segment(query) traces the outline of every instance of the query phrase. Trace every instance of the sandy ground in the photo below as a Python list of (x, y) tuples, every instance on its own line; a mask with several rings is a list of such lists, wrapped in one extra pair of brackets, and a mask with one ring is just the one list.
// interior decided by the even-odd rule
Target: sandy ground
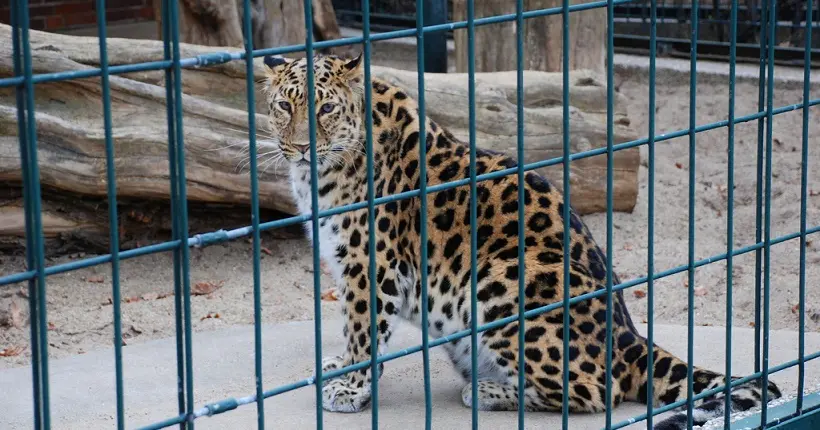
[[(62, 357), (111, 346), (113, 334), (110, 277), (110, 267), (106, 265), (48, 277), (49, 356)], [(221, 286), (211, 294), (192, 297), (193, 329), (198, 332), (253, 323), (252, 255), (250, 242), (243, 240), (191, 251), (191, 285), (210, 283)], [(126, 345), (174, 335), (174, 298), (164, 296), (173, 291), (172, 255), (166, 253), (122, 261), (121, 270), (123, 334)], [(655, 269), (661, 271), (687, 264), (688, 182), (689, 166), (687, 137), (656, 144)], [(310, 249), (304, 239), (280, 240), (265, 238), (262, 245), (268, 250), (261, 259), (263, 322), (312, 319), (313, 315), (313, 270)], [(727, 213), (727, 132), (726, 128), (697, 134), (695, 223), (696, 260), (725, 253)], [(772, 216), (772, 238), (799, 231), (801, 114), (797, 111), (777, 116), (774, 122)], [(639, 200), (634, 212), (613, 214), (615, 265), (623, 281), (645, 275), (647, 259), (647, 147), (643, 147)], [(739, 125), (736, 131), (734, 244), (739, 248), (754, 243), (757, 126), (755, 122)], [(799, 247), (796, 239), (771, 247), (771, 329), (797, 329), (799, 317), (792, 308), (797, 304)], [(23, 366), (29, 362), (27, 308), (23, 284), (0, 287), (0, 351), (18, 350), (20, 354), (0, 359), (0, 368)], [(724, 260), (696, 270), (695, 322), (700, 325), (725, 325), (727, 273)], [(689, 99), (688, 78), (658, 73), (656, 121), (658, 135), (687, 127)], [(748, 326), (754, 322), (754, 252), (734, 258), (733, 283), (733, 326)], [(655, 321), (659, 323), (687, 324), (686, 272), (655, 282)], [(703, 79), (697, 94), (697, 122), (703, 124), (724, 119), (727, 106), (727, 79)], [(628, 97), (630, 116), (639, 135), (646, 135), (648, 82), (642, 74), (618, 73), (619, 90)], [(820, 292), (816, 287), (820, 271), (820, 242), (816, 238), (807, 250), (807, 329), (820, 330), (815, 312), (820, 310)], [(737, 89), (737, 113), (739, 117), (757, 111), (757, 84), (739, 83)], [(816, 174), (810, 174), (809, 188), (819, 193), (809, 198), (808, 226), (820, 224), (820, 185)], [(799, 103), (802, 89), (781, 85), (775, 89), (775, 106)], [(647, 298), (631, 290), (626, 294), (635, 322), (645, 321)], [(584, 217), (600, 244), (605, 245), (606, 215), (598, 214)], [(14, 256), (0, 256), (0, 276), (24, 270), (24, 259)], [(820, 149), (814, 137), (809, 165), (820, 166)], [(820, 111), (814, 107), (811, 128), (815, 137), (820, 129)], [(337, 303), (323, 302), (323, 315), (338, 311)], [(72, 260), (67, 257), (47, 262), (50, 266)], [(332, 286), (329, 277), (323, 276), (323, 289)], [(646, 293), (645, 284), (634, 288)], [(674, 340), (658, 339), (661, 344)]]

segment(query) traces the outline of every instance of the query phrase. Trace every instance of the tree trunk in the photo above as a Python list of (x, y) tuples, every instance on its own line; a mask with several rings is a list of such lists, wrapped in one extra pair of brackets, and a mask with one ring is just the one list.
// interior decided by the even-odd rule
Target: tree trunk
[[(37, 84), (35, 93), (38, 151), (42, 187), (44, 191), (44, 229), (56, 238), (55, 252), (68, 248), (71, 240), (83, 240), (89, 251), (104, 243), (107, 232), (105, 147), (99, 77)], [(183, 69), (183, 124), (187, 186), (191, 217), (202, 220), (191, 227), (191, 235), (249, 222), (250, 183), (242, 151), (247, 139), (247, 119), (245, 63), (238, 61)], [(142, 71), (110, 77), (118, 201), (121, 217), (165, 211), (170, 199), (164, 71)], [(562, 156), (562, 74), (528, 71), (525, 75), (525, 162)], [(514, 154), (516, 139), (516, 90), (514, 72), (476, 74), (477, 142), (480, 147)], [(606, 146), (606, 88), (593, 73), (579, 71), (570, 73), (571, 146), (573, 153)], [(89, 69), (99, 67), (98, 39), (31, 31), (32, 67), (35, 74)], [(466, 74), (427, 74), (425, 90), (428, 115), (461, 139), (468, 139)], [(22, 181), (18, 142), (15, 92), (13, 88), (0, 88), (0, 189), (19, 188)], [(606, 209), (605, 155), (571, 162), (572, 205), (582, 214)], [(276, 217), (275, 212), (296, 213), (285, 169), (260, 163), (259, 196), (264, 222)], [(614, 194), (615, 210), (631, 212), (637, 197), (638, 148), (615, 152)], [(108, 42), (109, 64), (119, 65), (161, 60), (164, 46), (160, 41), (110, 38)], [(18, 194), (0, 199), (0, 242), (19, 244), (25, 232)], [(372, 76), (405, 88), (410, 96), (417, 97), (417, 73), (373, 65)], [(124, 248), (157, 236), (166, 223), (156, 224), (125, 223)], [(615, 98), (615, 144), (635, 139), (620, 93)], [(0, 77), (13, 76), (10, 26), (0, 24)], [(180, 44), (181, 58), (235, 50), (230, 48)], [(258, 133), (264, 136), (266, 106), (262, 97), (256, 97)], [(561, 165), (540, 169), (559, 189), (562, 181)], [(263, 77), (263, 58), (255, 58), (255, 82)], [(236, 206), (237, 217), (228, 219), (223, 207)]]
[[(180, 36), (180, 42), (206, 46), (243, 47), (243, 0), (183, 0), (178, 3)], [(259, 49), (301, 44), (305, 42), (304, 10), (302, 1), (290, 0), (253, 0), (251, 4), (254, 49)], [(342, 38), (331, 0), (312, 0), (314, 24), (313, 31), (318, 41)], [(154, 0), (154, 7), (158, 28), (158, 39), (162, 40), (162, 16), (161, 9), (163, 0)], [(338, 47), (325, 51), (336, 54), (345, 54), (349, 52), (349, 47)]]
[[(606, 8), (594, 9), (570, 13), (570, 70), (586, 69), (602, 75), (605, 70), (605, 45), (606, 26), (601, 24), (606, 22)], [(526, 19), (524, 25), (524, 69), (550, 72), (560, 72), (562, 68), (562, 18), (560, 14)], [(515, 21), (479, 26), (475, 30), (475, 71), (480, 72), (488, 72), (516, 70), (517, 58)], [(475, 18), (479, 18), (512, 13), (516, 12), (515, 2), (508, 0), (475, 0)], [(468, 50), (467, 29), (455, 30), (456, 71), (466, 73), (468, 69)], [(558, 7), (562, 6), (562, 0), (524, 0), (524, 11)], [(459, 21), (466, 20), (466, 0), (453, 0), (453, 19)], [(587, 3), (592, 0), (571, 0), (571, 4)]]
[[(180, 43), (189, 43), (210, 46), (222, 46), (241, 47), (243, 43), (242, 20), (242, 12), (237, 1), (209, 0), (182, 0), (177, 2), (179, 38)], [(156, 20), (159, 40), (163, 40), (162, 21), (163, 15), (162, 6), (167, 0), (154, 0), (153, 4)], [(253, 42), (257, 42), (256, 37)]]

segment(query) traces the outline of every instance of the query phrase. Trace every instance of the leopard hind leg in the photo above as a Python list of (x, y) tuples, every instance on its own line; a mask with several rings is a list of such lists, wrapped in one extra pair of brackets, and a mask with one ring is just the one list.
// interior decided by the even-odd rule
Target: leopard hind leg
[[(478, 395), (477, 406), (480, 411), (513, 411), (518, 410), (518, 384), (483, 379), (477, 381), (477, 389)], [(588, 413), (605, 411), (604, 400), (605, 386), (596, 382), (571, 381), (569, 387), (569, 408), (572, 413)], [(563, 391), (560, 386), (547, 388), (537, 381), (535, 384), (528, 383), (524, 391), (525, 410), (533, 412), (558, 412), (562, 411)], [(462, 390), (462, 402), (467, 407), (472, 408), (472, 383), (467, 383)], [(620, 397), (616, 396), (616, 404)]]

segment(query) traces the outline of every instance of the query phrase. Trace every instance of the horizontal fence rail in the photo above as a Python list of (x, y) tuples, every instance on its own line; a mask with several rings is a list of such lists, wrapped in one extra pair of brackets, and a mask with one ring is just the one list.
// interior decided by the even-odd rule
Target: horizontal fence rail
[[(15, 88), (26, 229), (26, 271), (0, 277), (0, 287), (26, 282), (29, 293), (34, 429), (51, 429), (46, 296), (48, 276), (111, 263), (114, 331), (116, 428), (135, 427), (127, 422), (121, 336), (120, 261), (170, 251), (173, 258), (177, 415), (139, 428), (157, 429), (175, 426), (192, 429), (197, 419), (225, 413), (255, 403), (258, 429), (266, 427), (264, 399), (312, 385), (316, 391), (316, 428), (323, 428), (323, 382), (351, 372), (369, 370), (371, 377), (372, 428), (378, 428), (380, 364), (418, 352), (422, 353), (426, 428), (432, 428), (430, 349), (469, 337), (471, 348), (472, 428), (478, 429), (478, 350), (480, 333), (518, 323), (518, 369), (524, 369), (525, 320), (555, 310), (563, 310), (563, 350), (569, 350), (570, 306), (599, 297), (606, 302), (606, 405), (613, 401), (613, 296), (617, 293), (646, 283), (648, 298), (648, 343), (653, 346), (655, 281), (685, 272), (692, 287), (696, 268), (726, 260), (727, 268), (726, 341), (725, 384), (696, 394), (693, 389), (694, 333), (694, 288), (688, 288), (688, 398), (658, 408), (647, 404), (646, 413), (613, 424), (611, 407), (606, 410), (606, 429), (618, 429), (642, 421), (652, 428), (654, 416), (678, 408), (685, 408), (689, 429), (693, 424), (695, 402), (716, 394), (725, 393), (725, 429), (729, 429), (731, 388), (754, 380), (765, 385), (771, 375), (796, 366), (799, 374), (796, 412), (767, 422), (767, 393), (764, 389), (760, 427), (808, 417), (816, 407), (803, 408), (805, 364), (820, 357), (820, 353), (805, 351), (806, 251), (809, 236), (820, 232), (820, 225), (810, 226), (807, 220), (810, 108), (820, 104), (820, 98), (810, 98), (811, 67), (820, 25), (820, 9), (815, 3), (767, 0), (673, 1), (601, 0), (576, 5), (563, 0), (560, 7), (524, 11), (524, 0), (516, 0), (516, 13), (475, 18), (474, 0), (467, 0), (467, 20), (426, 26), (424, 10), (432, 0), (406, 1), (334, 0), (342, 21), (362, 26), (362, 36), (317, 42), (313, 40), (311, 0), (304, 0), (306, 35), (305, 44), (258, 49), (252, 43), (251, 0), (243, 0), (244, 49), (181, 59), (178, 2), (161, 1), (163, 60), (114, 66), (107, 64), (105, 0), (96, 0), (101, 68), (33, 74), (29, 32), (29, 0), (11, 0), (14, 77), (0, 79), (0, 87)], [(404, 350), (379, 354), (378, 325), (370, 324), (370, 358), (326, 373), (322, 368), (320, 224), (324, 218), (356, 210), (367, 210), (369, 303), (370, 321), (377, 321), (376, 212), (381, 205), (408, 199), (420, 200), (420, 243), (427, 243), (427, 195), (467, 185), (473, 197), (482, 182), (514, 175), (522, 185), (527, 172), (549, 166), (563, 166), (563, 271), (570, 271), (570, 162), (603, 155), (607, 161), (606, 250), (613, 250), (613, 161), (616, 151), (647, 146), (648, 250), (646, 275), (620, 282), (614, 277), (612, 256), (608, 256), (605, 287), (571, 298), (569, 276), (563, 276), (564, 300), (525, 310), (525, 186), (518, 187), (518, 301), (516, 314), (480, 325), (473, 316), (467, 329), (432, 339), (428, 335), (427, 246), (420, 246), (420, 265), (422, 342)], [(307, 54), (307, 86), (314, 87), (313, 53), (321, 48), (363, 44), (367, 186), (367, 200), (319, 211), (315, 91), (307, 91), (311, 164), (311, 213), (264, 222), (260, 218), (253, 58), (302, 52)], [(372, 85), (370, 71), (372, 42), (411, 37), (416, 39), (419, 116), (425, 118), (425, 37), (464, 29), (468, 33), (469, 177), (428, 186), (426, 146), (419, 143), (419, 188), (381, 197), (376, 197), (373, 149)], [(94, 77), (101, 78), (110, 243), (109, 254), (48, 266), (45, 261), (36, 124), (35, 93), (38, 84)], [(517, 58), (517, 159), (524, 160), (524, 20), (560, 14), (563, 34), (562, 156), (478, 175), (476, 166), (475, 27), (514, 21)], [(189, 235), (182, 94), (182, 69), (223, 64), (232, 61), (245, 61), (251, 185), (250, 226)], [(206, 403), (194, 396), (189, 250), (250, 236), (253, 247), (254, 394)], [(109, 78), (114, 74), (163, 70), (167, 103), (168, 153), (171, 193), (172, 241), (120, 250)], [(266, 390), (262, 363), (261, 232), (304, 223), (310, 223), (313, 246), (315, 358), (314, 375)], [(655, 116), (656, 57), (662, 43), (684, 43), (694, 72), (703, 46), (726, 46), (730, 68), (727, 120), (696, 124), (697, 73), (691, 73), (688, 128), (658, 134)], [(570, 14), (597, 8), (607, 8), (607, 146), (571, 154), (569, 92)], [(659, 144), (686, 137), (689, 151), (688, 261), (668, 270), (656, 270), (654, 261), (655, 155)], [(695, 259), (695, 149), (699, 133), (725, 128), (728, 133), (728, 200), (726, 253)], [(798, 110), (802, 113), (800, 231), (772, 238), (771, 202), (773, 117)], [(769, 363), (770, 261), (772, 246), (799, 240), (799, 341), (797, 358), (783, 363)], [(614, 144), (614, 58), (617, 47), (625, 47), (627, 38), (647, 43), (649, 54), (648, 137)], [(756, 262), (755, 373), (731, 380), (732, 270), (734, 257), (754, 253)], [(735, 127), (753, 121), (758, 126), (755, 242), (742, 246), (733, 243)], [(774, 64), (779, 51), (800, 55), (804, 69), (802, 102), (776, 107), (774, 103)], [(760, 64), (759, 98), (756, 113), (736, 117), (736, 65), (742, 48), (754, 49)], [(477, 315), (477, 199), (470, 198), (471, 315)], [(562, 354), (563, 382), (562, 429), (569, 429), (569, 354)], [(518, 399), (524, 399), (525, 371), (518, 372)], [(517, 423), (523, 429), (526, 417), (523, 400), (518, 406)], [(618, 34), (618, 28), (636, 28), (648, 34)], [(648, 348), (649, 381), (654, 368), (652, 348)], [(784, 51), (777, 46), (785, 34), (792, 46)], [(682, 27), (689, 38), (676, 37)], [(711, 39), (700, 40), (703, 28)], [(418, 135), (426, 136), (424, 120)], [(377, 28), (393, 30), (372, 34)]]

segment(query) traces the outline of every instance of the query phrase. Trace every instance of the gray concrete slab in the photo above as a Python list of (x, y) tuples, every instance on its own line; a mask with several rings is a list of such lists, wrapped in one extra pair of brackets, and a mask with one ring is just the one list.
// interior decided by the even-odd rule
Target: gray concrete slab
[[(51, 414), (54, 429), (108, 429), (115, 427), (114, 350), (108, 349), (50, 362)], [(195, 334), (193, 340), (195, 407), (230, 397), (243, 397), (254, 393), (253, 329), (249, 326)], [(176, 416), (175, 339), (163, 339), (124, 347), (124, 379), (127, 428), (134, 428)], [(380, 387), (379, 428), (404, 430), (424, 427), (424, 398), (421, 354), (413, 354), (387, 363)], [(313, 321), (263, 326), (263, 371), (266, 390), (307, 378), (312, 374), (314, 352)], [(431, 385), (433, 400), (433, 429), (470, 429), (470, 412), (460, 401), (461, 382), (439, 347), (431, 351)], [(0, 427), (7, 429), (32, 428), (31, 370), (27, 367), (0, 371)], [(308, 386), (265, 400), (265, 415), (268, 429), (315, 429), (315, 387)], [(695, 331), (695, 363), (717, 370), (724, 369), (724, 329), (719, 327), (697, 327)], [(255, 429), (256, 406), (249, 404), (221, 415), (196, 420), (198, 429)], [(733, 374), (749, 374), (753, 369), (753, 329), (736, 327), (733, 332)], [(771, 366), (792, 360), (796, 357), (797, 333), (774, 330), (771, 334)], [(357, 414), (324, 413), (324, 426), (328, 429), (370, 429), (372, 408)], [(679, 356), (686, 357), (686, 327), (658, 325), (656, 329), (657, 342)], [(326, 355), (339, 353), (343, 347), (339, 319), (323, 323), (323, 350)], [(512, 428), (516, 421), (515, 412), (483, 412), (479, 414), (480, 429)], [(540, 429), (560, 429), (560, 413), (528, 413), (525, 428)], [(397, 331), (390, 349), (396, 351), (420, 344), (420, 331), (404, 324)], [(571, 416), (570, 428), (582, 430), (603, 428), (604, 414)], [(796, 390), (797, 368), (793, 367), (772, 377), (787, 393)], [(613, 423), (646, 411), (642, 404), (625, 403), (614, 411)], [(806, 365), (808, 388), (820, 382), (820, 363), (819, 359)], [(820, 333), (807, 333), (806, 352), (820, 351)], [(638, 424), (629, 428), (645, 428)]]

